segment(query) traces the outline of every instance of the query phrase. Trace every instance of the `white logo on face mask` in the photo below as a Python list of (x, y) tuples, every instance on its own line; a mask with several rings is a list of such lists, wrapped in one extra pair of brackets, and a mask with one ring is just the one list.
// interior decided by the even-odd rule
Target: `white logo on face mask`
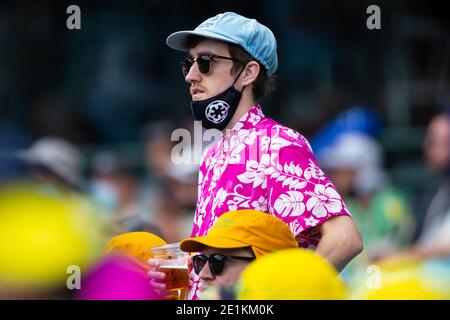
[(208, 120), (216, 124), (220, 123), (221, 122), (225, 119), (228, 113), (229, 108), (230, 108), (229, 104), (222, 100), (217, 100), (212, 102), (207, 106), (207, 107), (205, 111), (205, 115)]

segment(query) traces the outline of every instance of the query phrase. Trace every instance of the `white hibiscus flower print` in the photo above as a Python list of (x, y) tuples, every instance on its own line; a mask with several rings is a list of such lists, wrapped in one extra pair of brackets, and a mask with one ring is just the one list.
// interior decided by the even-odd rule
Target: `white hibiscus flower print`
[(213, 173), (212, 182), (215, 183), (218, 181), (222, 173), (220, 166), (219, 165), (215, 167), (214, 166)]
[(305, 178), (309, 180), (311, 177), (315, 179), (322, 180), (326, 179), (325, 178), (325, 175), (323, 171), (310, 159), (309, 160), (309, 165), (307, 169), (306, 168), (304, 174)]
[(260, 147), (262, 152), (267, 152), (269, 148), (270, 142), (270, 138), (267, 136), (262, 136), (260, 139)]
[(202, 172), (203, 171), (199, 170), (198, 183), (198, 185), (201, 185), (203, 182), (204, 177)]
[(241, 130), (244, 126), (245, 125), (241, 122), (237, 122), (233, 128), (233, 130)]
[(265, 117), (263, 111), (262, 113), (262, 109), (258, 106), (258, 107), (254, 109), (254, 112), (257, 112), (255, 113), (261, 116), (261, 117)]
[(229, 160), (229, 164), (242, 164), (240, 163), (241, 161), (241, 157), (239, 153), (233, 153), (230, 158)]
[(228, 209), (229, 211), (234, 210), (236, 210), (244, 208), (250, 208), (249, 202), (250, 201), (245, 199), (247, 198), (239, 197), (235, 197), (232, 199), (227, 201)]
[(238, 136), (237, 135), (233, 135), (229, 141), (229, 149), (227, 151), (231, 150), (238, 146), (241, 142)]
[(252, 202), (252, 205), (254, 209), (259, 211), (266, 212), (267, 212), (267, 199), (266, 199), (262, 196), (261, 195), (259, 199)]
[(305, 220), (305, 224), (312, 227), (316, 226), (319, 221), (320, 220), (318, 220), (311, 216), (310, 218), (306, 218)]
[(297, 132), (289, 128), (285, 128), (284, 131), (287, 135), (295, 140), (299, 138), (300, 134)]
[(315, 217), (320, 218), (327, 216), (328, 213), (339, 213), (342, 209), (342, 203), (340, 195), (331, 187), (326, 187), (320, 184), (317, 184), (314, 189), (314, 193), (308, 192), (307, 194), (311, 195), (310, 199), (307, 201), (306, 206), (308, 210), (312, 210), (312, 213)]
[(244, 173), (237, 176), (238, 180), (246, 184), (252, 183), (255, 178), (256, 174), (256, 171), (258, 167), (258, 162), (253, 160), (250, 160), (246, 162), (246, 170)]
[(250, 115), (248, 119), (248, 123), (249, 121), (252, 125), (256, 125), (261, 119), (261, 116), (257, 114), (253, 113), (250, 113)]
[(198, 204), (198, 211), (194, 219), (194, 223), (200, 228), (203, 222), (204, 217), (206, 214), (206, 208), (209, 203), (211, 196), (208, 196), (208, 197), (201, 199), (201, 200)]
[(273, 171), (270, 178), (276, 178), (276, 181), (279, 182), (283, 181), (282, 187), (289, 186), (289, 189), (294, 190), (298, 190), (304, 188), (308, 183), (301, 178), (303, 173), (302, 169), (300, 165), (295, 165), (292, 161), (289, 165), (286, 163), (283, 168), (281, 165), (277, 164), (277, 168), (281, 167), (282, 171), (281, 170), (277, 171)]
[(258, 136), (258, 132), (255, 130), (251, 130), (250, 134), (245, 138), (245, 144), (248, 145), (253, 145), (255, 141), (255, 140)]
[(288, 224), (289, 227), (294, 236), (296, 236), (303, 231), (303, 227), (302, 227), (297, 219), (295, 220), (294, 220)]
[(214, 199), (214, 206), (220, 208), (225, 200), (227, 196), (227, 193), (225, 189), (224, 188), (220, 188), (216, 195), (216, 197)]
[(273, 137), (270, 142), (270, 149), (273, 151), (278, 151), (282, 148), (291, 145), (291, 142), (281, 137), (276, 136), (278, 137)]
[(291, 217), (295, 216), (299, 216), (304, 213), (305, 209), (305, 204), (304, 206), (303, 200), (304, 196), (301, 192), (293, 191), (287, 191), (285, 194), (281, 194), (274, 203), (274, 207), (277, 213), (283, 217), (291, 216)]
[(233, 197), (233, 198), (227, 201), (227, 204), (230, 209), (228, 210), (237, 210), (237, 207), (249, 207), (248, 205), (248, 201), (245, 201), (245, 198), (241, 197)]
[(211, 196), (208, 196), (208, 197), (201, 199), (199, 203), (198, 204), (198, 209), (199, 207), (198, 213), (201, 215), (205, 215), (206, 213), (206, 207), (208, 204), (210, 200)]
[(245, 139), (251, 132), (251, 130), (247, 129), (242, 129), (237, 132), (237, 136), (240, 142), (244, 141), (242, 140)]
[(240, 156), (242, 152), (245, 148), (245, 144), (244, 143), (240, 143), (234, 148), (232, 150), (229, 156), (229, 164), (243, 164), (244, 158)]
[(267, 186), (267, 180), (265, 175), (265, 171), (267, 167), (268, 167), (270, 163), (270, 159), (269, 155), (263, 155), (259, 164), (257, 161), (251, 160), (246, 161), (246, 171), (242, 174), (237, 176), (238, 180), (246, 184), (253, 183), (254, 188), (261, 186), (264, 190)]

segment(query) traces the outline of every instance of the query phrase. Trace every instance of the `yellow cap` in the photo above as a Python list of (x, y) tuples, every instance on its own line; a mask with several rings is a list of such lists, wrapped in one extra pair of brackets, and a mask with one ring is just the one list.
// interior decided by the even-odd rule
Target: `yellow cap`
[(145, 232), (127, 232), (114, 237), (110, 240), (106, 246), (105, 251), (109, 252), (113, 250), (118, 250), (142, 262), (148, 267), (147, 260), (153, 257), (152, 253), (150, 249), (153, 247), (161, 246), (167, 244), (164, 240), (157, 236), (151, 233)]
[(331, 300), (346, 299), (348, 295), (347, 290), (343, 282), (338, 277), (337, 271), (320, 255), (310, 250), (298, 248), (285, 250), (273, 253), (251, 263), (242, 273), (237, 288), (237, 298), (243, 300)]
[(251, 247), (257, 259), (258, 258), (274, 251), (291, 248), (297, 248), (298, 244), (287, 224), (280, 219), (266, 213), (254, 210), (238, 210), (225, 213), (219, 217), (206, 236), (186, 239), (181, 242), (180, 246), (183, 251), (188, 252), (198, 252), (203, 250), (207, 247), (226, 249), (230, 249), (246, 247)]

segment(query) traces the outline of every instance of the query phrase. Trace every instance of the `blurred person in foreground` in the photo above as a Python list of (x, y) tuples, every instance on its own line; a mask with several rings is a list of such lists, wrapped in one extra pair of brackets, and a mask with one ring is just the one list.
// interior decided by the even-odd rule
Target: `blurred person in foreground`
[[(298, 248), (298, 244), (287, 225), (280, 219), (256, 210), (238, 210), (225, 213), (218, 218), (216, 222), (205, 236), (199, 237), (187, 238), (180, 243), (181, 250), (192, 253), (199, 252), (191, 257), (193, 270), (200, 277), (199, 297), (209, 299), (215, 291), (231, 292), (234, 288), (241, 273), (251, 261), (258, 259), (274, 251), (292, 248)], [(166, 285), (156, 282), (154, 286), (164, 291)], [(149, 271), (150, 276), (158, 276), (157, 272)]]
[(75, 299), (80, 300), (162, 300), (162, 297), (150, 286), (148, 277), (145, 271), (137, 261), (128, 255), (121, 252), (113, 252), (100, 258), (94, 266), (90, 268), (83, 279), (83, 287), (75, 293)]
[(50, 192), (46, 184), (29, 176), (23, 176), (9, 180), (2, 181), (0, 185), (0, 299), (61, 299), (70, 298), (80, 283), (80, 277), (91, 265), (100, 254), (104, 239), (103, 229), (96, 216), (94, 207), (88, 198), (69, 189), (60, 188), (58, 193)]
[(269, 254), (251, 263), (241, 275), (236, 290), (236, 298), (240, 300), (338, 300), (347, 299), (349, 295), (348, 291), (343, 281), (339, 279), (337, 271), (328, 261), (318, 254), (312, 251), (303, 249), (289, 249)]
[(149, 269), (149, 267), (147, 263), (148, 259), (153, 258), (152, 252), (149, 248), (160, 246), (167, 244), (167, 242), (158, 236), (154, 234), (148, 232), (142, 231), (137, 231), (135, 232), (128, 232), (117, 235), (110, 239), (105, 248), (106, 253), (117, 251), (124, 253), (138, 260), (139, 262), (144, 268)]
[(166, 244), (166, 242), (156, 235), (146, 232), (126, 232), (118, 235), (109, 240), (105, 248), (105, 252), (104, 256), (97, 260), (95, 265), (90, 268), (85, 277), (82, 288), (76, 292), (76, 299), (85, 300), (161, 300), (162, 298), (149, 284), (150, 279), (147, 274), (149, 267), (147, 260), (153, 257), (152, 252), (150, 248)]
[(435, 300), (450, 299), (450, 258), (441, 258), (439, 259), (428, 259), (420, 262), (403, 260), (402, 262), (386, 259), (378, 261), (376, 265), (372, 265), (365, 277), (362, 277), (358, 286), (352, 288), (351, 295), (351, 299), (390, 300)]
[[(342, 199), (331, 182), (318, 166), (308, 141), (297, 132), (284, 126), (265, 116), (259, 102), (272, 86), (278, 63), (275, 37), (267, 27), (255, 20), (228, 11), (208, 19), (192, 31), (181, 31), (171, 34), (166, 41), (170, 48), (188, 53), (180, 64), (192, 98), (191, 107), (195, 119), (201, 121), (203, 128), (221, 130), (219, 141), (204, 152), (200, 166), (197, 205), (191, 237), (204, 236), (222, 214), (231, 210), (255, 209), (278, 217), (286, 223), (301, 246), (315, 249), (340, 270), (362, 250), (362, 242), (358, 231)], [(193, 284), (188, 297), (195, 299), (199, 278), (191, 272)]]

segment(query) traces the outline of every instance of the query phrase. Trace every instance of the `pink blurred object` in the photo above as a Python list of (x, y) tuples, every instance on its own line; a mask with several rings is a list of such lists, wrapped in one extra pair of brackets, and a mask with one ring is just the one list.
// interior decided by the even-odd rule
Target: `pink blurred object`
[(106, 256), (89, 271), (85, 280), (81, 282), (81, 288), (76, 296), (77, 300), (162, 300), (161, 296), (150, 286), (150, 279), (147, 275), (145, 270), (129, 257), (121, 254), (114, 253)]

